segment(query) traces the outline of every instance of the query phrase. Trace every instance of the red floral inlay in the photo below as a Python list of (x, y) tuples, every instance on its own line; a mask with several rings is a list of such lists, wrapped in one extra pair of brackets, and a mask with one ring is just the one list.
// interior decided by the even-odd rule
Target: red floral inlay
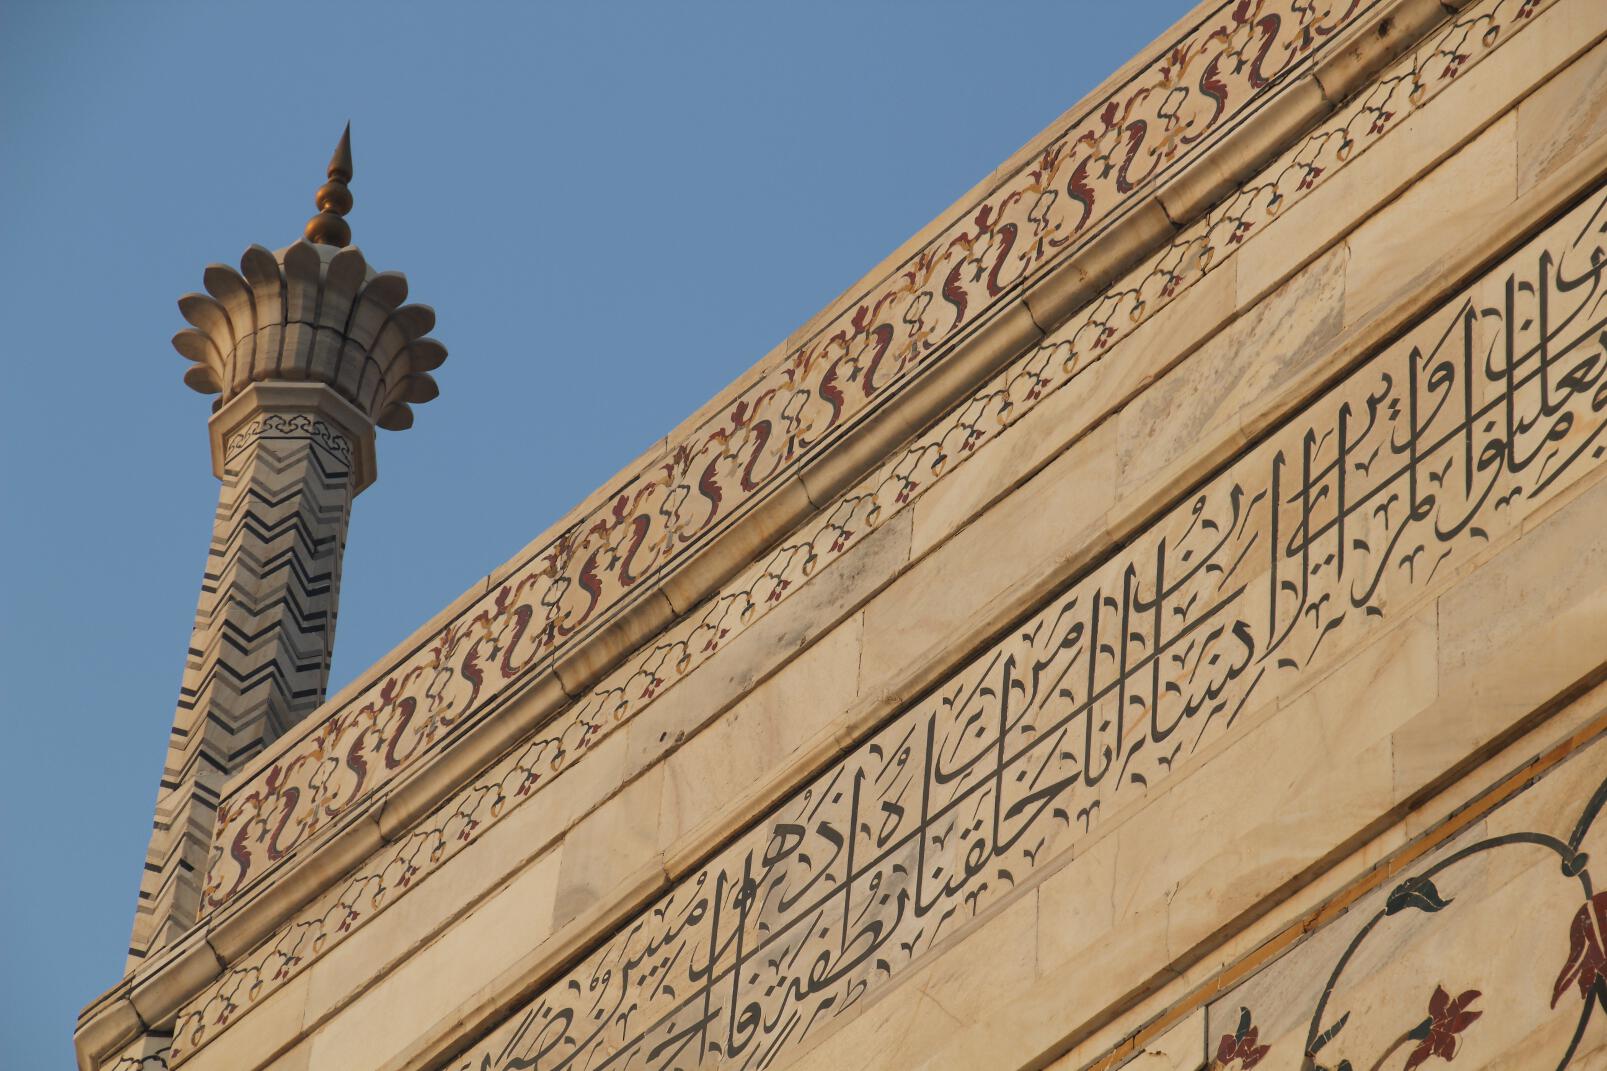
[(1576, 985), (1582, 998), (1588, 1000), (1593, 987), (1600, 983), (1607, 986), (1607, 943), (1604, 939), (1604, 933), (1607, 929), (1607, 892), (1601, 892), (1592, 897), (1577, 911), (1570, 926), (1568, 958), (1555, 984), (1551, 1005), (1553, 1009), (1564, 992), (1569, 988)]
[(1235, 1033), (1222, 1035), (1212, 1067), (1214, 1071), (1226, 1071), (1236, 1065), (1239, 1071), (1250, 1071), (1268, 1054), (1271, 1045), (1258, 1045), (1259, 1029), (1251, 1024), (1251, 1014), (1245, 1007), (1241, 1012)]
[(1404, 1071), (1411, 1071), (1435, 1055), (1449, 1061), (1453, 1059), (1458, 1047), (1458, 1035), (1482, 1015), (1482, 1011), (1469, 1011), (1468, 1006), (1482, 994), (1477, 990), (1466, 990), (1453, 1000), (1444, 988), (1437, 985), (1429, 1006), (1429, 1017), (1409, 1037), (1420, 1042), (1408, 1058)]

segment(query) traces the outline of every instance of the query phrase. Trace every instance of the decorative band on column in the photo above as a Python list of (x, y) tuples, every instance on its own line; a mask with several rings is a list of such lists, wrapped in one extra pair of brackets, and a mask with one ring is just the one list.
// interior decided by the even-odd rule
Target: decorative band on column
[(214, 474), (222, 478), (229, 462), (263, 438), (312, 440), (348, 465), (353, 472), (353, 498), (373, 482), (377, 475), (374, 427), (365, 416), (332, 389), (320, 383), (261, 383), (248, 386), (214, 415), (210, 422)]
[(224, 448), (225, 464), (261, 438), (287, 439), (292, 438), (311, 439), (341, 458), (349, 461), (352, 455), (350, 440), (325, 421), (308, 414), (265, 414), (231, 434)]

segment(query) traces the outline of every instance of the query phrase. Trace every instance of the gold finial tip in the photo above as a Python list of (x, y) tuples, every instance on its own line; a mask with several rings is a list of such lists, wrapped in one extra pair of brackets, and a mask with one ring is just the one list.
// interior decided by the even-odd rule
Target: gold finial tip
[(351, 180), (353, 173), (353, 168), (350, 144), (350, 122), (348, 121), (328, 166), (328, 178), (338, 178), (347, 182)]
[(313, 243), (343, 247), (350, 243), (351, 236), (350, 227), (342, 217), (352, 208), (352, 197), (347, 184), (353, 176), (349, 120), (327, 168), (328, 181), (319, 188), (315, 195), (315, 203), (320, 212), (307, 222), (304, 234), (307, 240)]

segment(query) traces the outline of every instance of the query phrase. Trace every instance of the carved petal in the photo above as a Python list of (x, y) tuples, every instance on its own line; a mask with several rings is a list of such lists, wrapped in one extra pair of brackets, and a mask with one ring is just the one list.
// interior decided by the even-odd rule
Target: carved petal
[(408, 285), (405, 275), (399, 272), (389, 271), (379, 273), (369, 281), (364, 290), (365, 297), (371, 298), (388, 309), (396, 308), (405, 301), (408, 293)]
[(411, 338), (418, 338), (428, 334), (436, 326), (436, 315), (433, 307), (423, 304), (410, 304), (397, 309), (392, 316), (392, 320), (402, 326), (408, 333)]
[(239, 273), (223, 264), (211, 264), (204, 270), (203, 281), (206, 290), (224, 306), (233, 322), (238, 337), (254, 331), (257, 326), (254, 310), (254, 300), (248, 283)]
[(323, 284), (324, 295), (318, 314), (318, 324), (344, 332), (367, 270), (367, 265), (361, 253), (355, 248), (345, 248), (336, 253), (328, 265)]
[(316, 247), (305, 241), (298, 241), (285, 250), (283, 262), (286, 291), (286, 322), (312, 322), (318, 305), (322, 261)]
[(261, 312), (265, 323), (270, 319), (276, 319), (281, 313), (283, 282), (278, 262), (270, 251), (259, 245), (251, 245), (243, 255), (241, 262), (242, 274), (252, 287), (258, 308)]
[(222, 356), (210, 337), (205, 333), (194, 328), (186, 328), (173, 335), (172, 343), (176, 351), (188, 360), (216, 367), (221, 366)]
[(422, 404), (432, 400), (439, 396), (439, 388), (434, 378), (425, 372), (417, 372), (407, 377), (405, 391), (407, 403)]
[(405, 430), (413, 425), (413, 415), (409, 406), (405, 403), (400, 402), (392, 405), (386, 409), (377, 422), (378, 426), (387, 430), (398, 431)]
[(186, 372), (183, 378), (186, 385), (199, 393), (206, 394), (218, 393), (222, 388), (215, 372), (205, 364), (197, 364), (191, 366)]
[(442, 365), (448, 356), (447, 351), (443, 344), (432, 338), (422, 338), (412, 342), (407, 351), (412, 368), (419, 371), (432, 371)]
[(205, 294), (187, 293), (179, 298), (178, 305), (182, 316), (190, 323), (208, 334), (221, 349), (231, 344), (235, 336), (227, 312), (217, 300)]
[(425, 305), (406, 305), (394, 311), (377, 337), (371, 351), (384, 369), (387, 380), (394, 375), (395, 361), (411, 342), (427, 334), (434, 325), (435, 317), (433, 309)]
[(348, 335), (359, 345), (371, 351), (378, 335), (384, 326), (391, 312), (405, 300), (407, 289), (405, 278), (398, 273), (387, 272), (377, 275), (363, 287), (350, 320)]

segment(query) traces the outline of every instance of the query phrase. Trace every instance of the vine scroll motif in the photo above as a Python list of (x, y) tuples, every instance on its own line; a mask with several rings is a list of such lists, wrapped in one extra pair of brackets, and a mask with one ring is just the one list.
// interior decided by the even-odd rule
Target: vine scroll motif
[[(1336, 965), (1314, 1011), (1305, 1048), (1306, 1066), (1314, 1071), (1328, 1071), (1316, 1063), (1317, 1055), (1341, 1035), (1347, 1015), (1324, 1024), (1328, 1003), (1356, 951), (1384, 920), (1406, 910), (1437, 914), (1451, 904), (1435, 885), (1435, 878), (1485, 853), (1527, 844), (1552, 854), (1560, 876), (1578, 882), (1583, 904), (1573, 916), (1569, 932), (1569, 951), (1555, 982), (1550, 1007), (1575, 987), (1581, 1000), (1577, 1026), (1556, 1067), (1561, 1071), (1571, 1064), (1595, 1007), (1607, 1008), (1607, 963), (1603, 957), (1602, 923), (1607, 911), (1607, 895), (1595, 892), (1583, 843), (1607, 798), (1607, 781), (1603, 781), (1589, 800), (1566, 841), (1545, 832), (1527, 831), (1484, 838), (1457, 850), (1402, 881), (1389, 894), (1383, 907), (1369, 918)], [(1457, 1050), (1458, 1036), (1482, 1014), (1470, 1006), (1482, 993), (1470, 989), (1453, 999), (1442, 986), (1436, 985), (1426, 1018), (1402, 1034), (1381, 1059), (1414, 1042), (1405, 1062), (1409, 1071), (1434, 1056), (1450, 1061)], [(1350, 1060), (1340, 1059), (1334, 1071), (1351, 1071)]]
[(206, 911), (228, 902), (268, 867), (455, 733), (506, 685), (548, 664), (554, 650), (596, 630), (709, 536), (762, 497), (803, 459), (829, 447), (845, 428), (883, 404), (1051, 261), (1065, 257), (1138, 201), (1142, 188), (1171, 174), (1256, 110), (1347, 25), (1379, 0), (1227, 0), (1106, 100), (1085, 114), (858, 302), (764, 374), (723, 412), (552, 543), (347, 705), (333, 711), (223, 802), (205, 889)]
[[(1501, 821), (1502, 811), (1449, 842), (1398, 881), (1366, 897), (1346, 912), (1357, 917), (1337, 936), (1348, 938), (1328, 969), (1307, 970), (1306, 963), (1331, 953), (1330, 944), (1316, 939), (1296, 945), (1264, 969), (1268, 977), (1243, 983), (1217, 1001), (1221, 1015), (1236, 1022), (1231, 1032), (1218, 1028), (1211, 1070), (1405, 1071), (1456, 1060), (1562, 1071), (1575, 1067), (1593, 1017), (1607, 1011), (1607, 953), (1603, 935), (1607, 898), (1592, 879), (1588, 843), (1607, 796), (1607, 781), (1585, 782), (1588, 793), (1565, 837), (1531, 827), (1490, 834), (1482, 826)], [(1520, 943), (1535, 967), (1518, 978), (1485, 963), (1500, 958), (1498, 946)], [(1517, 882), (1527, 911), (1516, 917), (1510, 907), (1491, 909), (1482, 917), (1461, 906), (1504, 896), (1512, 903)], [(1598, 736), (1562, 766), (1599, 765), (1607, 741)], [(1549, 819), (1569, 799), (1530, 804), (1527, 819)], [(1278, 1007), (1269, 1031), (1252, 1010), (1271, 995)], [(1572, 1026), (1547, 1031), (1544, 1016), (1569, 1015)], [(1303, 1002), (1311, 1009), (1305, 1029), (1293, 1028)], [(1527, 992), (1536, 973), (1543, 974), (1542, 992)], [(1435, 939), (1433, 926), (1450, 925), (1454, 931)]]

